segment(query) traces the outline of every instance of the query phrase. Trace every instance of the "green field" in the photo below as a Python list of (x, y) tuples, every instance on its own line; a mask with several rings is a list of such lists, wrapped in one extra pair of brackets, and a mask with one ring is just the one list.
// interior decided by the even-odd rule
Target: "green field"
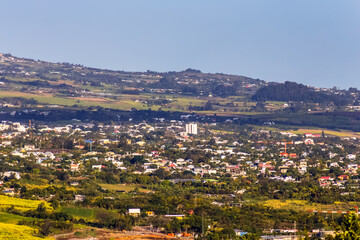
[(113, 214), (116, 214), (116, 211), (104, 210), (105, 209), (96, 208), (76, 207), (69, 206), (67, 207), (62, 207), (56, 210), (56, 212), (62, 212), (72, 216), (75, 218), (79, 219), (82, 218), (88, 220), (94, 220), (96, 217), (98, 213), (105, 212)]
[(13, 240), (41, 240), (39, 239), (47, 240), (54, 239), (49, 237), (45, 238), (36, 237), (37, 232), (39, 232), (35, 229), (27, 226), (4, 223), (0, 223), (0, 239)]
[(82, 218), (90, 220), (94, 219), (96, 216), (96, 212), (98, 209), (89, 208), (77, 207), (61, 207), (61, 208), (56, 211), (59, 212), (57, 211), (61, 212), (66, 213), (76, 218)]
[(34, 218), (26, 217), (9, 213), (4, 212), (0, 212), (0, 222), (2, 223), (17, 224), (19, 221), (24, 220), (34, 220)]
[(321, 135), (323, 131), (326, 136), (347, 137), (354, 137), (359, 138), (360, 136), (360, 132), (355, 132), (348, 130), (340, 129), (334, 130), (325, 128), (321, 128), (304, 126), (298, 126), (301, 128), (294, 128), (294, 126), (284, 125), (276, 125), (276, 127), (266, 126), (268, 127), (262, 126), (260, 126), (248, 124), (246, 126), (252, 127), (258, 129), (264, 129), (276, 132), (280, 132), (284, 131), (293, 133), (303, 135), (307, 133), (315, 134), (319, 134)]
[(148, 95), (126, 95), (122, 94), (115, 100), (107, 98), (96, 97), (92, 98), (78, 98), (60, 97), (54, 96), (50, 94), (44, 94), (40, 95), (38, 94), (26, 93), (14, 91), (0, 91), (0, 98), (9, 97), (21, 97), (29, 99), (33, 98), (39, 102), (39, 104), (45, 104), (65, 106), (72, 106), (76, 105), (85, 107), (96, 106), (107, 108), (122, 110), (130, 110), (131, 108), (135, 108), (139, 110), (151, 109), (152, 110), (158, 110), (159, 108), (163, 108), (163, 110), (170, 110), (174, 111), (187, 110), (189, 105), (200, 105), (204, 102), (198, 99), (184, 98), (180, 99), (165, 106), (155, 105), (148, 106), (140, 102), (135, 102), (135, 100), (145, 100), (151, 97)]
[[(270, 112), (253, 112), (256, 103), (247, 100), (242, 97), (232, 96), (226, 98), (201, 96), (193, 96), (174, 94), (142, 93), (138, 95), (124, 94), (119, 93), (117, 86), (106, 85), (98, 87), (78, 85), (76, 87), (90, 90), (96, 95), (90, 95), (83, 97), (66, 97), (65, 93), (48, 93), (36, 91), (28, 92), (21, 92), (25, 85), (20, 85), (21, 82), (38, 80), (37, 79), (22, 79), (12, 79), (19, 82), (9, 89), (0, 91), (0, 98), (5, 97), (21, 97), (29, 99), (32, 98), (39, 102), (38, 107), (44, 107), (44, 105), (57, 105), (67, 107), (76, 107), (83, 108), (100, 106), (100, 107), (127, 111), (133, 108), (140, 110), (150, 109), (156, 111), (160, 109), (167, 111), (173, 111), (190, 112), (190, 106), (196, 107), (205, 106), (208, 101), (213, 102), (213, 110), (209, 111), (196, 111), (200, 108), (193, 108), (193, 112), (203, 115), (214, 115), (228, 117), (247, 117), (260, 126), (264, 122), (275, 122), (275, 125), (301, 128), (305, 129), (318, 128), (330, 129), (328, 135), (338, 136), (342, 137), (347, 136), (354, 136), (352, 133), (343, 131), (336, 131), (336, 129), (345, 129), (360, 132), (360, 120), (354, 117), (340, 116), (336, 116), (324, 113), (307, 112), (301, 113), (286, 113), (282, 112), (278, 113)], [(283, 108), (284, 102), (276, 101), (266, 101), (266, 107), (273, 110), (278, 110)], [(65, 83), (70, 85), (74, 85), (73, 80), (60, 80), (54, 81), (50, 80), (51, 84)], [(106, 96), (98, 95), (101, 93), (112, 93), (112, 96)], [(160, 105), (161, 100), (169, 100)]]
[(139, 187), (141, 186), (133, 185), (115, 184), (99, 184), (101, 187), (107, 190), (122, 191), (127, 192), (135, 190), (136, 188), (141, 192), (149, 192), (150, 190)]
[(23, 199), (12, 197), (7, 196), (3, 195), (0, 195), (0, 208), (2, 209), (6, 209), (13, 206), (16, 210), (25, 211), (29, 210), (33, 210), (37, 208), (39, 204), (44, 203), (45, 203), (45, 205), (48, 210), (52, 210), (52, 208), (47, 202), (38, 200), (31, 200)]
[[(0, 239), (20, 240), (35, 239), (47, 239), (49, 240), (54, 238), (42, 238), (35, 236), (38, 234), (38, 230), (34, 228), (28, 226), (22, 225), (17, 225), (21, 220), (32, 221), (37, 219), (22, 216), (5, 212), (0, 212)], [(33, 210), (37, 208), (39, 204), (44, 201), (33, 200), (29, 200), (16, 198), (0, 195), (0, 208), (5, 209), (9, 208), (13, 205), (16, 210), (21, 211)], [(48, 203), (46, 203), (47, 210), (52, 210)]]
[(297, 134), (304, 134), (308, 133), (315, 134), (322, 134), (322, 132), (323, 130), (325, 135), (329, 135), (341, 137), (360, 137), (360, 133), (344, 130), (337, 130), (339, 131), (324, 129), (300, 129), (293, 131), (288, 131)]
[[(220, 104), (225, 104), (230, 103), (233, 101), (230, 97), (226, 99), (217, 97), (212, 98), (204, 97), (199, 98), (195, 96), (187, 96), (164, 94), (153, 94), (149, 93), (136, 95), (120, 94), (113, 93), (111, 98), (99, 96), (94, 96), (86, 98), (76, 97), (63, 97), (48, 93), (27, 93), (18, 91), (14, 89), (10, 91), (0, 91), (0, 97), (15, 97), (32, 98), (36, 100), (41, 104), (45, 104), (65, 106), (71, 106), (76, 105), (85, 107), (96, 106), (121, 110), (129, 110), (133, 108), (140, 110), (148, 109), (157, 110), (161, 108), (166, 111), (189, 111), (189, 106), (204, 106), (208, 100), (214, 101)], [(226, 113), (231, 114), (247, 114), (249, 113), (244, 111), (249, 107), (244, 107), (242, 102), (237, 102), (236, 112), (228, 110), (227, 108)], [(111, 86), (103, 87), (95, 87), (85, 86), (86, 89), (99, 93), (108, 93), (112, 90)], [(161, 106), (152, 104), (150, 105), (140, 102), (143, 101), (150, 101), (155, 99), (162, 99), (171, 100), (170, 102)], [(204, 112), (210, 114), (218, 114), (225, 113), (221, 110), (216, 110), (212, 111)], [(19, 81), (25, 81), (25, 79), (16, 79)], [(251, 103), (248, 103), (248, 106), (255, 105)], [(224, 109), (222, 106), (216, 108)], [(22, 85), (19, 85), (18, 89), (20, 89)]]
[(235, 134), (235, 132), (222, 130), (218, 130), (212, 129), (214, 130), (210, 130), (213, 132), (223, 134)]
[(260, 123), (267, 122), (275, 122), (275, 125), (268, 126), (276, 128), (279, 127), (288, 129), (288, 130), (301, 128), (306, 129), (323, 129), (336, 130), (341, 129), (358, 132), (360, 131), (360, 120), (355, 118), (351, 118), (346, 116), (336, 116), (329, 114), (318, 114), (296, 113), (287, 114), (281, 113), (263, 113), (255, 115), (249, 117), (255, 120)]

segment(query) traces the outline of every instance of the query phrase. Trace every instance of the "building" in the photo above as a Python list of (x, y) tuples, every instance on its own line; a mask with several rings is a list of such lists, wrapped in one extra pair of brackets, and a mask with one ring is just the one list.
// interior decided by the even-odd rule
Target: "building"
[(132, 216), (136, 217), (140, 216), (141, 212), (139, 208), (135, 208), (131, 209), (128, 209), (128, 214)]
[(70, 170), (73, 171), (79, 171), (79, 164), (71, 164), (70, 166)]
[(75, 195), (75, 202), (83, 202), (85, 199), (85, 195)]
[(197, 125), (196, 123), (189, 123), (191, 124), (186, 124), (186, 133), (189, 134), (194, 134), (194, 135), (198, 134)]
[(319, 179), (319, 183), (321, 187), (324, 187), (329, 186), (333, 184), (334, 179), (328, 176), (324, 176), (326, 177), (322, 177)]
[(304, 144), (309, 145), (314, 145), (314, 140), (309, 138), (308, 138), (304, 140)]
[(3, 192), (2, 190), (3, 194), (12, 196), (15, 195), (15, 191), (14, 188), (4, 188)]
[(20, 179), (21, 177), (19, 172), (9, 171), (2, 173), (2, 177), (6, 177), (8, 178), (12, 177), (16, 179)]
[(154, 211), (146, 211), (147, 216), (155, 216), (155, 215)]
[(237, 229), (234, 229), (235, 235), (238, 236), (243, 236), (247, 234), (247, 232)]

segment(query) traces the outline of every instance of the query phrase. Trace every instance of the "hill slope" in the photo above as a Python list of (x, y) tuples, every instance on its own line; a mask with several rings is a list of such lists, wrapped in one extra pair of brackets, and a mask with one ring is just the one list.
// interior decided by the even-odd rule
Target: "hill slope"
[(162, 73), (149, 71), (145, 72), (134, 72), (116, 71), (92, 68), (66, 63), (51, 63), (47, 62), (15, 57), (8, 54), (0, 54), (0, 77), (2, 76), (2, 83), (22, 84), (33, 88), (35, 87), (74, 90), (87, 90), (93, 87), (105, 87), (111, 84), (113, 92), (124, 93), (152, 92), (167, 93), (174, 93), (200, 96), (206, 96), (210, 95), (219, 96), (242, 95), (252, 95), (259, 87), (265, 85), (264, 81), (241, 76), (230, 75), (217, 73), (213, 74), (203, 73), (199, 70), (189, 69), (179, 72), (170, 72)]

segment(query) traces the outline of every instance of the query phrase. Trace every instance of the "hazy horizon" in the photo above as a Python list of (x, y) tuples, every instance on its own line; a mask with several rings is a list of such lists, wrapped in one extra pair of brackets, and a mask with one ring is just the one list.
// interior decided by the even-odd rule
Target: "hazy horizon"
[(235, 0), (223, 1), (204, 0), (194, 1), (137, 0), (129, 1), (74, 1), (49, 2), (44, 0), (24, 1), (15, 1), (5, 0), (0, 3), (3, 20), (0, 24), (2, 30), (0, 43), (0, 52), (9, 53), (18, 57), (30, 58), (53, 62), (67, 62), (92, 67), (115, 70), (132, 71), (145, 71), (149, 70), (163, 72), (184, 70), (188, 68), (198, 69), (203, 72), (232, 74), (276, 82), (293, 81), (317, 87), (360, 87), (360, 2), (354, 0), (342, 1), (331, 0), (291, 2), (283, 0), (269, 1), (264, 0), (252, 1)]

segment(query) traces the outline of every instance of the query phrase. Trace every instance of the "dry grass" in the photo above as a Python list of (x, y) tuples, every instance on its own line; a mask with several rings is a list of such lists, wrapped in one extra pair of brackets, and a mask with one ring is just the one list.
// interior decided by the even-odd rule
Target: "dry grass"
[(344, 130), (334, 131), (336, 130), (318, 129), (301, 129), (297, 130), (290, 131), (288, 132), (292, 132), (296, 134), (304, 134), (308, 133), (315, 134), (322, 134), (322, 131), (324, 131), (325, 135), (329, 135), (341, 137), (360, 137), (360, 133)]
[(353, 202), (346, 203), (344, 202), (337, 202), (336, 204), (328, 205), (315, 203), (311, 203), (304, 200), (284, 200), (286, 201), (281, 200), (271, 199), (272, 200), (267, 200), (262, 203), (265, 206), (271, 207), (277, 209), (291, 210), (298, 211), (307, 211), (311, 210), (328, 211), (353, 211), (356, 209), (353, 207), (358, 206), (359, 203)]

